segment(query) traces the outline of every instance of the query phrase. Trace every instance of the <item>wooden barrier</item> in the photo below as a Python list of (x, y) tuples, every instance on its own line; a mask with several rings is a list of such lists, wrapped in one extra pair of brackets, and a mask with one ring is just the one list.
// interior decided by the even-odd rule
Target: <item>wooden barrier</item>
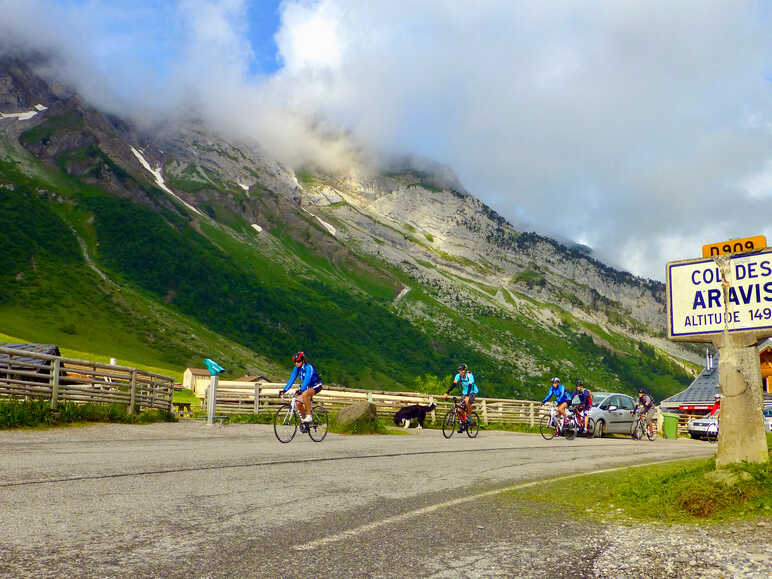
[[(428, 415), (432, 423), (441, 421), (445, 414), (452, 407), (452, 398), (444, 399), (440, 396), (411, 392), (388, 392), (325, 386), (321, 392), (314, 396), (314, 403), (321, 404), (332, 410), (338, 410), (355, 402), (365, 400), (374, 404), (379, 417), (391, 419), (398, 410), (405, 406), (416, 404), (427, 406), (435, 403), (436, 409)], [(282, 402), (278, 397), (278, 392), (284, 387), (285, 383), (219, 381), (217, 389), (216, 414), (274, 413)], [(497, 423), (538, 425), (540, 416), (549, 412), (548, 407), (542, 407), (538, 401), (486, 398), (476, 398), (475, 409), (478, 413), (483, 424)], [(205, 409), (203, 401), (201, 409)]]
[(82, 403), (110, 403), (127, 404), (129, 413), (134, 413), (135, 409), (157, 409), (170, 410), (174, 383), (173, 378), (133, 368), (72, 359), (24, 350), (0, 347), (0, 398), (49, 400), (52, 409), (56, 409), (59, 403), (66, 401)]

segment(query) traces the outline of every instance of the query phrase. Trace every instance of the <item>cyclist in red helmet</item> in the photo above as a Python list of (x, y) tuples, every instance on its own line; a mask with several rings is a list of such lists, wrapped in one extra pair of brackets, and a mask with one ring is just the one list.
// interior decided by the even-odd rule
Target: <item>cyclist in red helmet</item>
[(321, 379), (315, 367), (308, 362), (303, 351), (300, 351), (293, 355), (292, 359), (295, 366), (289, 379), (284, 388), (278, 393), (281, 397), (295, 382), (299, 377), (301, 384), (296, 393), (298, 400), (298, 407), (305, 423), (312, 421), (312, 399), (314, 395), (321, 391), (323, 387)]

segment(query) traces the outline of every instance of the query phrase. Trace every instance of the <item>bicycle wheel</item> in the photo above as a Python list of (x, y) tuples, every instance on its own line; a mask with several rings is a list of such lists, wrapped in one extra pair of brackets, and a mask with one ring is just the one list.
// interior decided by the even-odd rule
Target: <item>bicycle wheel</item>
[(657, 431), (653, 424), (649, 422), (646, 426), (645, 432), (647, 437), (650, 441), (655, 439), (657, 435)]
[(595, 423), (594, 419), (588, 417), (587, 422), (586, 431), (585, 433), (586, 437), (591, 438), (595, 437)]
[(296, 415), (292, 411), (292, 407), (288, 404), (280, 407), (275, 414), (273, 424), (275, 436), (281, 443), (289, 443), (294, 437), (298, 428), (298, 423)]
[(308, 425), (309, 427), (308, 433), (311, 439), (317, 442), (321, 442), (326, 437), (328, 430), (328, 411), (322, 406), (315, 406), (312, 410), (312, 422)]
[(469, 416), (470, 420), (471, 421), (467, 422), (466, 429), (467, 436), (470, 438), (477, 438), (479, 431), (479, 417), (476, 412), (472, 412)]
[(634, 425), (630, 435), (633, 440), (641, 440), (644, 434), (643, 431), (643, 426), (639, 420)]
[(541, 417), (540, 424), (540, 432), (542, 437), (546, 440), (550, 440), (555, 437), (556, 430), (555, 426), (550, 415), (546, 415)]
[(443, 421), (442, 429), (443, 435), (447, 440), (452, 437), (455, 431), (457, 422), (456, 418), (456, 414), (451, 409), (446, 415)]

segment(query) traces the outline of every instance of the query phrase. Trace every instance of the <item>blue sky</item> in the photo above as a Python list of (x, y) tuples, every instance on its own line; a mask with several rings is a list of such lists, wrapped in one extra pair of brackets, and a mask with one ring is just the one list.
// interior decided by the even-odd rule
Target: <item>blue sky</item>
[(359, 151), (376, 158), (391, 153), (416, 153), (450, 166), (469, 191), (520, 227), (588, 244), (613, 264), (643, 276), (663, 279), (665, 262), (699, 256), (702, 244), (761, 234), (772, 240), (772, 81), (771, 2), (765, 0), (553, 0), (544, 3), (531, 0), (410, 0), (409, 4), (392, 0), (118, 0), (0, 0), (0, 51), (28, 47), (51, 51), (60, 57), (52, 73), (70, 82), (94, 105), (147, 122), (193, 111), (222, 133), (255, 141), (289, 166), (316, 165), (334, 169), (347, 168)]

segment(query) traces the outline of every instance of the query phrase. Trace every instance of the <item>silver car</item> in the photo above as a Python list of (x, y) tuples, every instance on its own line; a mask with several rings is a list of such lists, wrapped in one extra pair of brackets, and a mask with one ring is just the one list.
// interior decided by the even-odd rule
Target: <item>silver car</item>
[(631, 413), (635, 407), (635, 402), (632, 396), (620, 393), (593, 392), (593, 405), (589, 412), (589, 416), (595, 421), (595, 436), (601, 436), (605, 434), (630, 434), (635, 418)]

